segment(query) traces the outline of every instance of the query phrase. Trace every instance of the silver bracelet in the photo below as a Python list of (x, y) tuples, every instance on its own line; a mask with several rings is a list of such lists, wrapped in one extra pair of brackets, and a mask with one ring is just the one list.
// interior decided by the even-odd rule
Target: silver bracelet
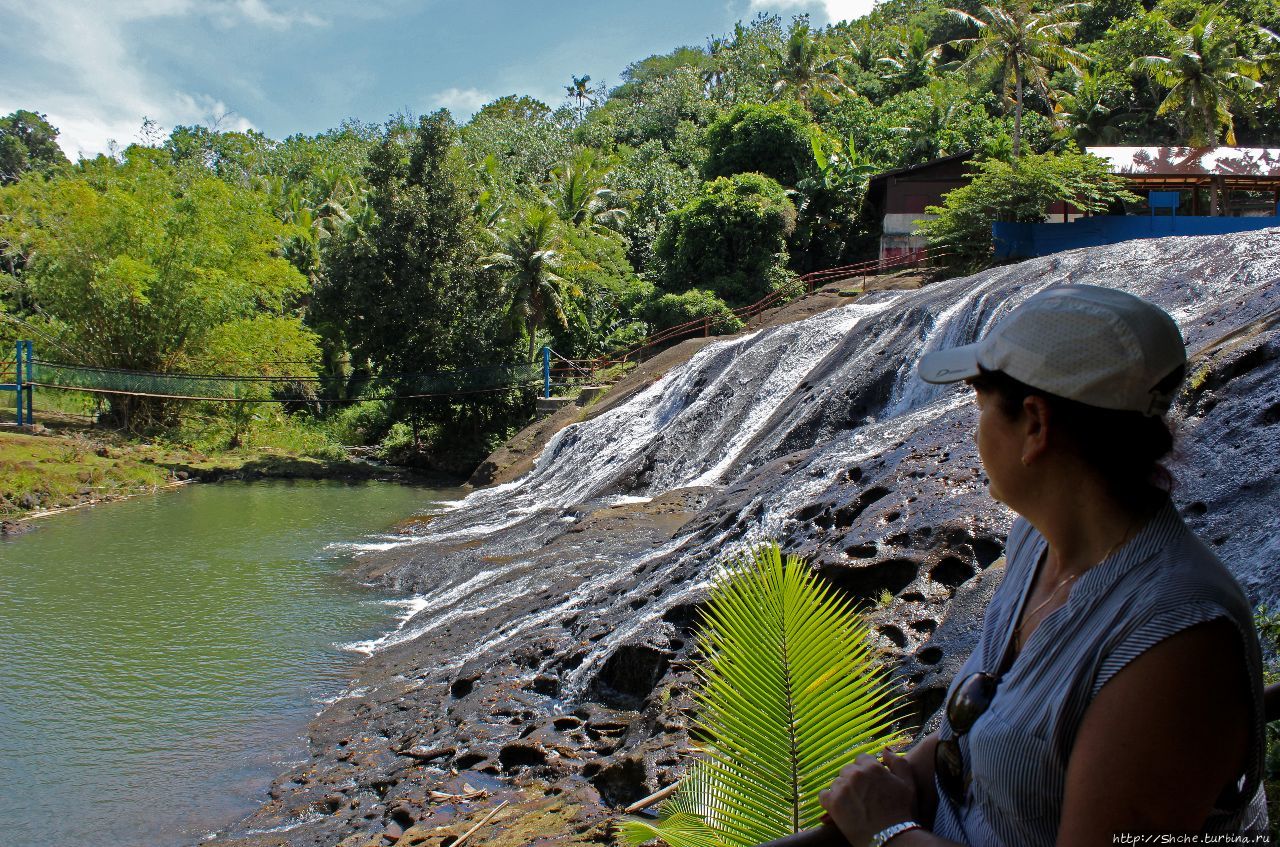
[(881, 847), (898, 835), (908, 831), (922, 828), (918, 823), (909, 820), (889, 826), (872, 836), (870, 842), (870, 847)]

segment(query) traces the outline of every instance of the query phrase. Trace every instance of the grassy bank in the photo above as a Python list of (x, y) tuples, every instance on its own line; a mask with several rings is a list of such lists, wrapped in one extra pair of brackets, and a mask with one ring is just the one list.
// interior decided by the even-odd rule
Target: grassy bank
[(251, 447), (209, 452), (181, 445), (133, 442), (108, 434), (63, 429), (34, 434), (14, 431), (0, 431), (0, 517), (10, 522), (37, 513), (150, 492), (164, 486), (188, 480), (271, 477), (286, 478), (363, 478), (395, 475), (388, 471), (338, 455), (310, 456), (275, 447)]

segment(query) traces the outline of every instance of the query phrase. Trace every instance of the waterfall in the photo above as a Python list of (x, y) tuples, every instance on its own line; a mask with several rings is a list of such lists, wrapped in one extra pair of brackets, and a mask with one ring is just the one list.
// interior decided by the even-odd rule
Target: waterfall
[[(1241, 327), (1261, 327), (1230, 343), (1244, 351), (1192, 363), (1193, 387), (1181, 403), (1178, 502), (1190, 505), (1191, 522), (1240, 578), (1253, 600), (1276, 601), (1280, 517), (1274, 507), (1280, 475), (1280, 343), (1272, 320), (1280, 303), (1280, 229), (1225, 237), (1167, 238), (1064, 253), (908, 291), (879, 291), (805, 320), (711, 343), (627, 402), (556, 434), (523, 479), (471, 494), (428, 524), (429, 532), (384, 555), (396, 557), (388, 570), (399, 583), (421, 593), (420, 612), (393, 634), (355, 646), (367, 653), (439, 635), (434, 652), (451, 668), (483, 660), (537, 635), (561, 644), (542, 666), (562, 670), (568, 694), (583, 694), (604, 661), (621, 645), (671, 628), (671, 612), (699, 596), (720, 561), (754, 540), (776, 536), (856, 595), (881, 586), (924, 603), (944, 603), (954, 587), (989, 564), (1002, 542), (1010, 515), (987, 498), (972, 439), (976, 417), (965, 386), (927, 386), (914, 373), (923, 352), (974, 341), (1018, 303), (1049, 286), (1086, 282), (1125, 290), (1155, 302), (1176, 317), (1192, 352)], [(665, 496), (690, 502), (690, 518), (662, 543), (596, 534), (590, 546), (572, 533), (619, 510), (652, 506)], [(481, 621), (474, 636), (444, 635), (452, 623)]]

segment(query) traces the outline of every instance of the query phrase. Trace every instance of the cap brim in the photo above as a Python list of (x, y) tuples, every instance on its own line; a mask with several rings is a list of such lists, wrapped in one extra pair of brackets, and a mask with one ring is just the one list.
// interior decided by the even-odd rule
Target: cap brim
[(980, 372), (978, 357), (978, 343), (928, 353), (921, 358), (918, 367), (919, 376), (926, 382), (937, 384), (956, 382), (978, 376)]

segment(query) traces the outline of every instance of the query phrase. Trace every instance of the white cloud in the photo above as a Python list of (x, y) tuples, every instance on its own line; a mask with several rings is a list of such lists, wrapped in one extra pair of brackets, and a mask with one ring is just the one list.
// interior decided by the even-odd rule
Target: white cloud
[(111, 3), (84, 3), (77, 0), (48, 0), (37, 5), (19, 0), (0, 0), (0, 17), (20, 25), (29, 36), (11, 39), (5, 70), (0, 72), (0, 115), (24, 107), (44, 112), (60, 131), (59, 143), (71, 158), (106, 152), (112, 139), (123, 146), (139, 140), (139, 130), (144, 118), (155, 120), (166, 134), (174, 125), (221, 121), (220, 128), (242, 131), (253, 127), (248, 119), (233, 114), (225, 102), (213, 93), (178, 90), (168, 78), (148, 70), (142, 46), (131, 39), (130, 26), (160, 19), (191, 18), (197, 27), (207, 20), (222, 26), (245, 26), (281, 29), (298, 24), (318, 26), (324, 22), (309, 14), (295, 14), (265, 0), (227, 0), (199, 3), (194, 0), (117, 0)]
[(240, 18), (249, 23), (278, 30), (288, 29), (296, 23), (310, 26), (321, 26), (326, 22), (309, 12), (301, 11), (282, 12), (272, 8), (263, 0), (234, 0), (231, 8), (225, 11), (223, 17), (229, 24), (234, 25)]
[(451, 111), (456, 119), (465, 119), (475, 112), (482, 106), (494, 99), (492, 95), (474, 88), (465, 88), (452, 87), (433, 94), (431, 99), (435, 106), (447, 108)]
[(870, 12), (875, 4), (875, 0), (750, 0), (750, 12), (765, 11), (800, 12), (820, 6), (826, 16), (826, 24), (858, 18)]

